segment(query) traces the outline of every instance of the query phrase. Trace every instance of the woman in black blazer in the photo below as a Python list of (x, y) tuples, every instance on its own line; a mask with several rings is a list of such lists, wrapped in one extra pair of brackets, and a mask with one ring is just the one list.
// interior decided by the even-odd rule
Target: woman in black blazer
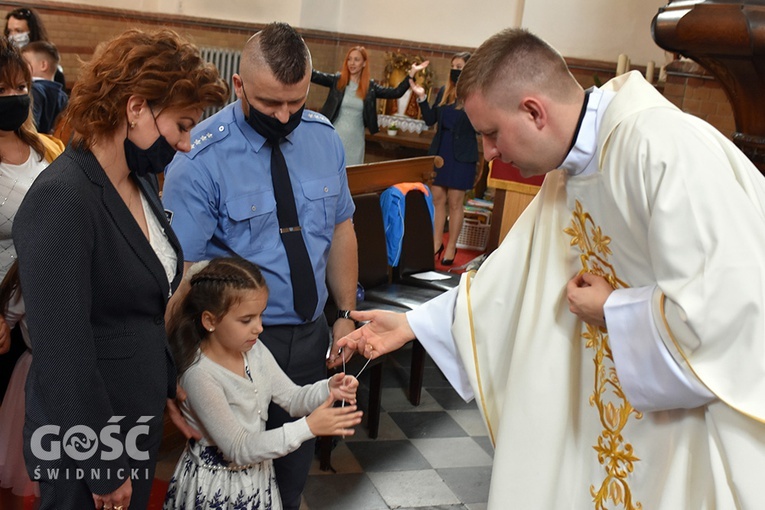
[[(450, 76), (446, 86), (441, 88), (432, 107), (428, 104), (424, 88), (413, 83), (412, 90), (417, 96), (423, 119), (430, 127), (437, 122), (438, 127), (428, 154), (442, 156), (444, 163), (441, 168), (434, 168), (436, 175), (432, 187), (434, 210), (434, 252), (437, 257), (443, 252), (442, 265), (451, 265), (457, 252), (456, 243), (463, 224), (465, 192), (473, 188), (476, 177), (476, 169), (478, 158), (478, 149), (476, 133), (463, 109), (456, 106), (456, 83), (462, 68), (470, 57), (470, 53), (462, 52), (452, 56)], [(448, 244), (444, 247), (442, 240), (445, 221), (447, 216), (447, 202), (448, 204), (449, 232)]]
[[(410, 87), (409, 80), (405, 79), (395, 88), (381, 86), (371, 79), (368, 65), (368, 54), (363, 46), (355, 46), (348, 51), (341, 72), (333, 74), (323, 73), (316, 70), (312, 71), (311, 81), (319, 85), (329, 87), (329, 93), (321, 111), (334, 125), (342, 141), (346, 154), (346, 165), (363, 164), (365, 149), (364, 128), (368, 128), (371, 134), (379, 132), (376, 110), (376, 99), (396, 99), (402, 97)], [(413, 64), (409, 71), (409, 77), (413, 78), (417, 72), (427, 67), (429, 60), (419, 64)]]
[(183, 255), (158, 198), (157, 176), (177, 151), (190, 151), (189, 130), (197, 123), (205, 107), (224, 104), (230, 90), (212, 65), (201, 60), (198, 50), (170, 30), (148, 33), (131, 29), (108, 43), (84, 67), (74, 88), (65, 120), (74, 132), (71, 144), (35, 181), (18, 210), (13, 230), (33, 355), (28, 381), (24, 449), (28, 473), (40, 480), (41, 510), (100, 508), (143, 510), (147, 507), (162, 430), (166, 399), (174, 397), (177, 378), (165, 335), (164, 313), (167, 301), (181, 279)]

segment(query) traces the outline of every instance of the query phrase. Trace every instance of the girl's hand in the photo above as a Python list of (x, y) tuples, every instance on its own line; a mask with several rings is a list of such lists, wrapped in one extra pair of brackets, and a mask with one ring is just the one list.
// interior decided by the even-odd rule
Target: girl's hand
[(346, 375), (343, 373), (339, 373), (332, 376), (329, 380), (330, 393), (334, 400), (343, 400), (350, 404), (356, 404), (356, 394), (359, 383), (355, 377), (351, 375)]
[(334, 400), (331, 394), (327, 400), (311, 413), (306, 419), (309, 428), (315, 436), (344, 436), (353, 435), (355, 432), (353, 428), (361, 422), (362, 415), (362, 411), (356, 411), (357, 407), (354, 405), (343, 407), (333, 407)]

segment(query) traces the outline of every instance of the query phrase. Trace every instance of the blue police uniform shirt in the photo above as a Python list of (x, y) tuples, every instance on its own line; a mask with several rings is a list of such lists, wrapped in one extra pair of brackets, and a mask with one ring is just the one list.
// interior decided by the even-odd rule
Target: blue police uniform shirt
[[(181, 243), (186, 261), (193, 262), (224, 256), (238, 255), (260, 266), (269, 288), (268, 304), (263, 316), (263, 325), (295, 325), (303, 322), (293, 309), (293, 294), (287, 257), (280, 237), (270, 170), (271, 151), (264, 138), (246, 123), (240, 101), (236, 101), (195, 127), (191, 134), (192, 149), (187, 153), (178, 153), (165, 171), (163, 203), (172, 226)], [(305, 110), (300, 124), (281, 145), (289, 171), (303, 235), (313, 268), (319, 298), (313, 320), (321, 314), (328, 295), (325, 279), (328, 256), (335, 226), (353, 217), (354, 206), (347, 183), (344, 151), (339, 137), (329, 121), (322, 114)]]

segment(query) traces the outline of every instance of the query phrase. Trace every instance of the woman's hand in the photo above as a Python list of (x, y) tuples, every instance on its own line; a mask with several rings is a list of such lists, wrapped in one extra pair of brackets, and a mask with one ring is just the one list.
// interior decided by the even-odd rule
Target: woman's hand
[(412, 64), (412, 65), (409, 71), (409, 77), (413, 79), (416, 74), (416, 73), (428, 67), (429, 63), (429, 59), (419, 64)]
[(202, 439), (202, 434), (197, 430), (191, 426), (181, 413), (179, 406), (181, 404), (186, 400), (187, 396), (183, 388), (178, 383), (176, 391), (176, 400), (170, 399), (168, 397), (166, 407), (168, 415), (173, 423), (186, 438), (198, 440)]
[(426, 100), (426, 95), (425, 90), (422, 86), (417, 84), (412, 78), (409, 78), (410, 86), (410, 90), (411, 88), (413, 94), (415, 94), (420, 102)]
[(96, 509), (99, 510), (128, 510), (132, 494), (132, 483), (130, 478), (128, 477), (124, 483), (112, 493), (101, 495), (93, 493), (92, 495)]

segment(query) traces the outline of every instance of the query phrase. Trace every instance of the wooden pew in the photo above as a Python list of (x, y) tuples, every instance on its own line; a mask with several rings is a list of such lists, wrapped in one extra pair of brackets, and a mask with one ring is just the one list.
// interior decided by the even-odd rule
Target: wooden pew
[(349, 189), (352, 195), (373, 192), (380, 192), (395, 184), (402, 182), (423, 182), (430, 184), (433, 178), (433, 169), (435, 156), (423, 156), (413, 158), (393, 160), (348, 166), (347, 171)]

